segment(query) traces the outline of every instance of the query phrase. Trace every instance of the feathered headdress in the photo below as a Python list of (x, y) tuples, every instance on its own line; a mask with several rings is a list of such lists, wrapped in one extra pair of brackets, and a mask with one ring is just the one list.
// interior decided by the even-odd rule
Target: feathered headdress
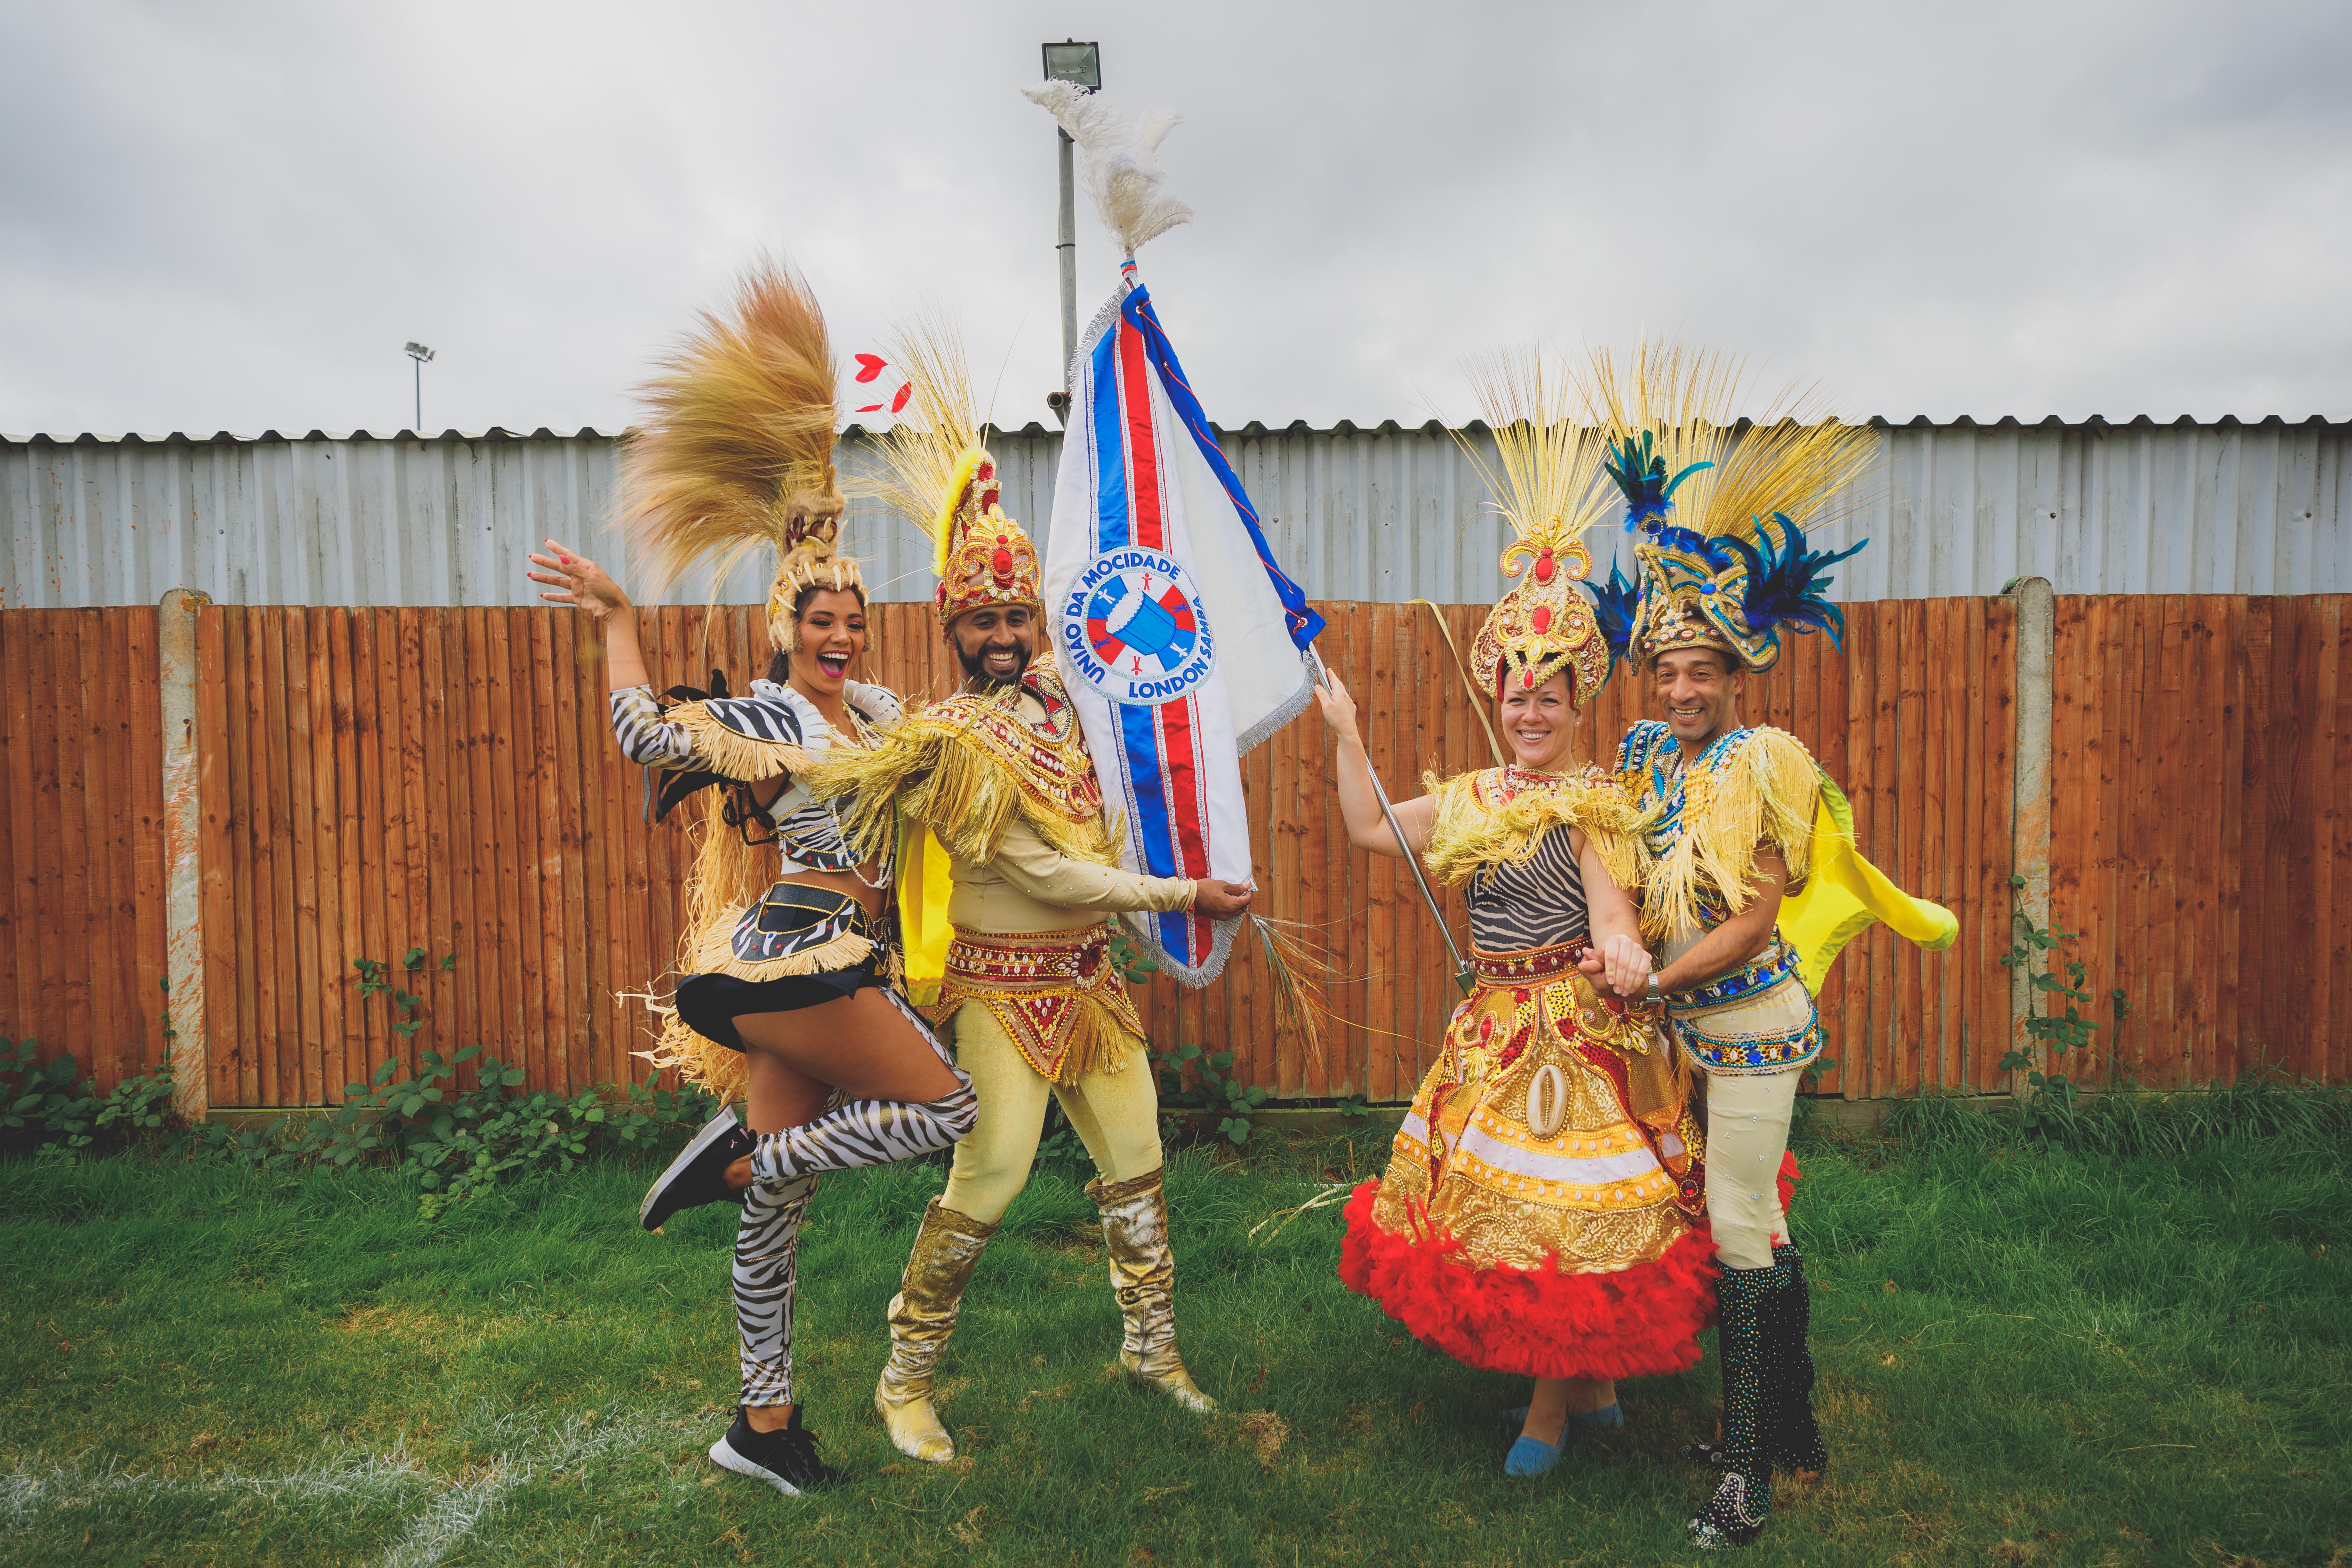
[(648, 417), (626, 445), (622, 466), (623, 522), (635, 555), (649, 566), (656, 596), (706, 559), (717, 584), (747, 557), (772, 549), (778, 560), (768, 599), (769, 631), (774, 645), (790, 652), (798, 642), (794, 609), (800, 592), (814, 585), (866, 595), (856, 563), (835, 553), (845, 501), (833, 466), (838, 374), (821, 310), (803, 280), (785, 267), (762, 262), (740, 280), (730, 315), (709, 314), (643, 389)]
[(933, 566), (940, 580), (935, 605), (942, 625), (985, 605), (1025, 605), (1042, 609), (1039, 560), (1034, 544), (1016, 520), (1003, 512), (995, 461), (984, 446), (974, 416), (963, 348), (952, 325), (930, 316), (897, 333), (888, 354), (911, 390), (911, 416), (894, 426), (884, 440), (879, 490), (887, 503), (923, 526), (934, 542)]
[(1830, 416), (1812, 389), (1790, 387), (1775, 397), (1761, 418), (1744, 426), (1732, 414), (1745, 384), (1739, 362), (1680, 345), (1643, 343), (1624, 360), (1603, 351), (1591, 359), (1589, 395), (1610, 428), (1606, 469), (1624, 502), (1626, 529), (1636, 533), (1637, 587), (1614, 576), (1601, 597), (1613, 652), (1646, 663), (1676, 647), (1713, 647), (1759, 672), (1778, 662), (1781, 628), (1842, 634), (1843, 613), (1824, 596), (1827, 567), (1857, 552), (1867, 540), (1837, 552), (1810, 551), (1804, 530), (1832, 517), (1877, 458), (1876, 434)]
[(1572, 383), (1533, 349), (1474, 362), (1470, 373), (1497, 452), (1494, 464), (1457, 431), (1456, 437), (1516, 535), (1500, 558), (1504, 575), (1519, 581), (1503, 595), (1480, 630), (1470, 655), (1473, 672), (1484, 690), (1498, 697), (1508, 684), (1534, 689), (1562, 669), (1570, 670), (1571, 701), (1580, 710), (1601, 687), (1612, 663), (1607, 639), (1582, 590), (1592, 563), (1582, 536), (1607, 510), (1607, 491), (1594, 481), (1604, 445), (1601, 433), (1574, 416)]

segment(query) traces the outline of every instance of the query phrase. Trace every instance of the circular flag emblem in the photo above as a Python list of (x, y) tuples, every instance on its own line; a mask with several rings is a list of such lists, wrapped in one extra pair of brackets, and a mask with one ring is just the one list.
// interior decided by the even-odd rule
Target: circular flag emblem
[(1208, 622), (1194, 596), (1191, 574), (1173, 558), (1159, 551), (1139, 546), (1123, 546), (1100, 553), (1080, 573), (1063, 599), (1059, 637), (1065, 659), (1083, 682), (1119, 704), (1158, 705), (1189, 695), (1213, 667), (1213, 645)]

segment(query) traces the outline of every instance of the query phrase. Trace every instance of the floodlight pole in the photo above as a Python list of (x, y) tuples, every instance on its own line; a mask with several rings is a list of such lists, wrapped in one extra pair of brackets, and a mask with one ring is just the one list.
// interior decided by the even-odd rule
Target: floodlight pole
[(422, 359), (412, 354), (415, 385), (415, 428), (419, 436), (423, 435), (421, 413), (421, 377)]
[(1075, 350), (1076, 302), (1075, 253), (1074, 142), (1066, 131), (1057, 127), (1059, 174), (1059, 235), (1058, 250), (1064, 352), (1063, 358), (1065, 407), (1070, 389), (1070, 361)]

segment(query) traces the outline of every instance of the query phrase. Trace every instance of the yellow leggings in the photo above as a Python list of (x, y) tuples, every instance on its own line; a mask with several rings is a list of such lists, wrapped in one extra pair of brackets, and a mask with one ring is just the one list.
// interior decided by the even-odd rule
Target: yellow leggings
[(1042, 1133), (1048, 1092), (1057, 1098), (1105, 1183), (1112, 1184), (1149, 1173), (1162, 1163), (1153, 1075), (1141, 1041), (1129, 1041), (1117, 1071), (1087, 1071), (1072, 1085), (1055, 1087), (1040, 1075), (984, 1005), (966, 1002), (951, 1019), (958, 1065), (970, 1078), (978, 1099), (978, 1120), (971, 1132), (956, 1144), (950, 1179), (940, 1202), (944, 1207), (984, 1223), (997, 1222), (1026, 1183)]

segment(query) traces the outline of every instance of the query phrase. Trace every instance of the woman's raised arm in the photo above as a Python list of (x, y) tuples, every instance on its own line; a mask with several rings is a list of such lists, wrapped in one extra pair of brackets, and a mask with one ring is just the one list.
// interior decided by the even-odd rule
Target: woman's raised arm
[(1338, 784), (1342, 815), (1352, 845), (1396, 858), (1424, 850), (1435, 821), (1435, 797), (1424, 795), (1393, 805), (1398, 828), (1402, 828), (1407, 846), (1401, 847), (1380, 806), (1368, 758), (1358, 729), (1355, 703), (1338, 676), (1326, 670), (1326, 684), (1315, 687), (1315, 695), (1327, 724), (1337, 739)]

